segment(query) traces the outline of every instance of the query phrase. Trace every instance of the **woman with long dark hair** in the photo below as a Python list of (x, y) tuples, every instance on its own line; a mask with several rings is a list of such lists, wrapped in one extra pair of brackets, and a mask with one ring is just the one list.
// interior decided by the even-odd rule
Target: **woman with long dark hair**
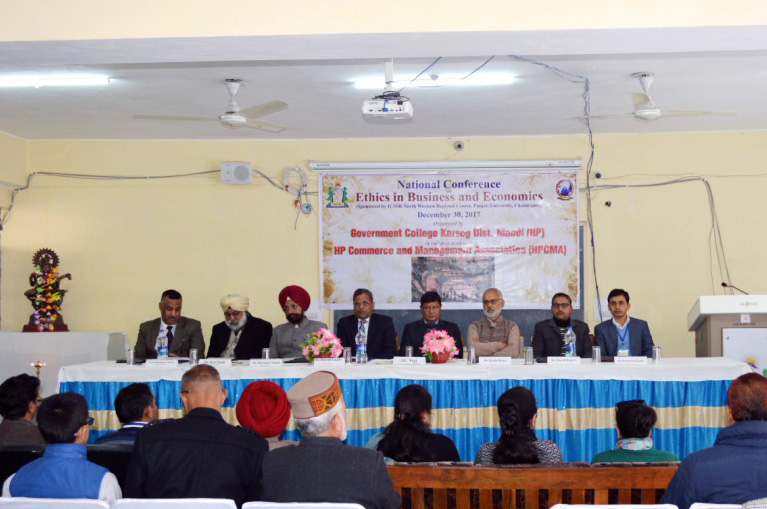
[(537, 440), (533, 430), (537, 416), (537, 407), (534, 395), (526, 388), (519, 386), (506, 391), (497, 399), (497, 406), (501, 428), (501, 435), (498, 442), (484, 444), (477, 453), (475, 460), (475, 464), (517, 464), (540, 463), (555, 463), (562, 462), (562, 454), (554, 442)]
[(399, 462), (416, 462), (461, 461), (453, 441), (444, 435), (430, 432), (432, 398), (428, 391), (422, 386), (414, 384), (402, 388), (397, 394), (395, 400), (395, 418), (385, 429), (382, 434), (382, 438), (376, 448), (387, 457)]

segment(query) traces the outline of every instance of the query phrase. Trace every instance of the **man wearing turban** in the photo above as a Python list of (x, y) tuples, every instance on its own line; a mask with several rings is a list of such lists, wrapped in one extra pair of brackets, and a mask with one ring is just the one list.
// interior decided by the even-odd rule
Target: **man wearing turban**
[(275, 383), (265, 380), (253, 382), (246, 387), (236, 404), (236, 417), (242, 427), (254, 431), (267, 440), (270, 450), (288, 445), (296, 445), (297, 442), (286, 440), (278, 440), (290, 420), (291, 410), (285, 391)]
[(219, 357), (241, 359), (261, 358), (263, 348), (268, 348), (272, 332), (272, 325), (267, 321), (254, 317), (247, 311), (249, 306), (249, 297), (236, 294), (229, 294), (222, 297), (220, 304), (225, 320), (213, 327), (209, 343), (208, 357)]
[(302, 356), (300, 345), (306, 342), (307, 335), (318, 331), (322, 328), (328, 329), (326, 324), (322, 322), (311, 320), (305, 317), (304, 312), (310, 307), (311, 299), (307, 291), (298, 285), (291, 285), (282, 289), (278, 297), (278, 301), (286, 316), (288, 323), (277, 326), (273, 330), (270, 345), (270, 358), (297, 358)]

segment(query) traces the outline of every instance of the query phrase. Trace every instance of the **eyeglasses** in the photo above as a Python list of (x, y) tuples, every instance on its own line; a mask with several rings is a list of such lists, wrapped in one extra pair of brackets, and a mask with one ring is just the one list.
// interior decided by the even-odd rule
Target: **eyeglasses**
[(91, 426), (92, 426), (94, 422), (94, 418), (92, 417), (88, 417), (84, 425)]
[(631, 404), (635, 404), (646, 405), (645, 400), (640, 399), (636, 399), (634, 400), (629, 400), (623, 401), (616, 403), (615, 408), (617, 414), (622, 408)]
[(571, 304), (569, 303), (554, 303), (553, 305), (552, 303), (552, 308), (556, 309), (557, 308), (561, 309), (565, 309), (571, 306)]
[(483, 300), (482, 302), (484, 306), (491, 305), (496, 305), (499, 301), (500, 303), (501, 299), (493, 299), (491, 300)]

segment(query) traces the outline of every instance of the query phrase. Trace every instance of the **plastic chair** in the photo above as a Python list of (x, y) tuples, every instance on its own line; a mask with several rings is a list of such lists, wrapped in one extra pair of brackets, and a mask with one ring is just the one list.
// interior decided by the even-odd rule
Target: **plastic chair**
[(739, 509), (742, 507), (741, 504), (725, 504), (703, 503), (698, 503), (696, 502), (691, 505), (690, 509)]
[(362, 505), (354, 503), (345, 503), (323, 502), (312, 503), (310, 502), (284, 503), (259, 501), (245, 503), (242, 507), (242, 509), (365, 509)]
[(160, 499), (139, 499), (124, 498), (115, 501), (110, 508), (115, 509), (238, 509), (233, 500), (229, 499), (207, 498)]
[(49, 508), (60, 509), (109, 509), (110, 505), (104, 501), (92, 499), (66, 499), (44, 498), (14, 497), (0, 497), (0, 507), (12, 509), (45, 509)]
[(549, 509), (678, 509), (677, 505), (669, 504), (596, 504), (592, 505), (588, 504), (556, 504)]

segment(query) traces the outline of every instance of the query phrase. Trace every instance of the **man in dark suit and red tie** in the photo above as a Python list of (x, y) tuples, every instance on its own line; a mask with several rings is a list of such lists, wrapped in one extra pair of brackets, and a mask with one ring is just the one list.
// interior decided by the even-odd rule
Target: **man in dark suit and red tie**
[(341, 340), (343, 347), (352, 347), (352, 356), (356, 355), (357, 338), (366, 343), (367, 347), (367, 354), (369, 359), (392, 359), (396, 353), (396, 334), (392, 319), (387, 316), (373, 313), (375, 305), (372, 293), (369, 289), (360, 288), (353, 293), (354, 314), (340, 319), (337, 324), (336, 333)]

